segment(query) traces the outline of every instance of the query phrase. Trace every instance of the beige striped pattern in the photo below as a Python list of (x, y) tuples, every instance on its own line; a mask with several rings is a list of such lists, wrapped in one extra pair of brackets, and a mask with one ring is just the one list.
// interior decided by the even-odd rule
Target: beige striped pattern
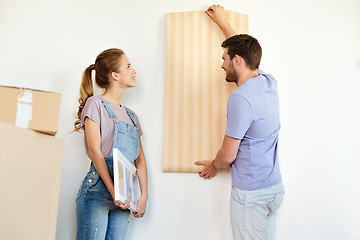
[[(193, 164), (198, 160), (210, 160), (214, 158), (222, 142), (226, 125), (226, 110), (227, 100), (231, 92), (236, 89), (236, 84), (225, 83), (225, 72), (221, 69), (222, 61), (222, 52), (221, 43), (225, 38), (219, 27), (202, 11), (194, 12), (168, 13), (166, 17), (166, 61), (165, 94), (164, 129), (163, 160), (163, 171), (170, 172), (197, 172), (201, 169)], [(235, 31), (239, 33), (248, 33), (248, 16), (237, 12), (228, 11), (227, 16)]]

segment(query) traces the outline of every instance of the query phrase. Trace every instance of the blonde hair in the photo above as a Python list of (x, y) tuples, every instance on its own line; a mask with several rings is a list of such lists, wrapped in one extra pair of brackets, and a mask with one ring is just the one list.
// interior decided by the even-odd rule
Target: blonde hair
[(74, 131), (80, 132), (81, 128), (81, 117), (82, 111), (85, 105), (88, 98), (94, 95), (94, 92), (92, 80), (92, 70), (95, 70), (95, 83), (100, 87), (106, 89), (109, 85), (109, 77), (112, 72), (117, 72), (120, 66), (120, 61), (121, 57), (125, 53), (120, 49), (111, 48), (113, 49), (108, 49), (100, 53), (97, 57), (94, 64), (92, 64), (88, 67), (84, 71), (80, 89), (79, 108), (78, 106), (77, 118), (74, 124)]

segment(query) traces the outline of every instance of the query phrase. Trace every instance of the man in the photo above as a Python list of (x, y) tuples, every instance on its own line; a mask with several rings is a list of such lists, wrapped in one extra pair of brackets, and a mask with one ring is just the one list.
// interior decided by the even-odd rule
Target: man
[(262, 53), (261, 47), (256, 39), (246, 34), (236, 35), (225, 17), (225, 9), (219, 5), (212, 5), (206, 12), (213, 21), (218, 24), (227, 39), (221, 44), (224, 49), (222, 67), (226, 73), (226, 81), (235, 83), (238, 87), (229, 97), (227, 108), (227, 124), (224, 139), (221, 147), (213, 161), (198, 161), (194, 164), (205, 166), (199, 175), (205, 179), (209, 179), (215, 176), (218, 170), (230, 166), (232, 181), (232, 187), (230, 205), (230, 215), (234, 239), (275, 239), (275, 227), (276, 213), (282, 202), (284, 193), (277, 155), (278, 135), (280, 127), (279, 116), (279, 106), (276, 79), (258, 69)]

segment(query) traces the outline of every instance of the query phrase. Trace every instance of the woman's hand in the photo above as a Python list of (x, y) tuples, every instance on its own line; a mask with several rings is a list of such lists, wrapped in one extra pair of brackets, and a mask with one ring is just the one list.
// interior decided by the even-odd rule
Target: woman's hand
[(115, 205), (115, 206), (119, 207), (124, 210), (129, 208), (130, 207), (130, 203), (127, 199), (124, 204), (120, 202), (116, 201), (114, 201)]
[(116, 201), (115, 198), (115, 192), (114, 187), (112, 187), (112, 191), (110, 193), (113, 199), (115, 206), (119, 207), (124, 210), (129, 208), (130, 207), (130, 203), (127, 199), (125, 202), (126, 203), (121, 203), (120, 201)]
[(134, 217), (136, 218), (140, 218), (144, 216), (146, 209), (147, 199), (148, 198), (142, 195), (138, 201), (137, 206), (137, 210), (138, 210), (137, 212), (133, 212)]

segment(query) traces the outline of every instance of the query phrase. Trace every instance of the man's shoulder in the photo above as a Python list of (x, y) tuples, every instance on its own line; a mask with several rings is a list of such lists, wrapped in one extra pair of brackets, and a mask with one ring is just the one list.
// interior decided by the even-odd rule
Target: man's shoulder
[(244, 90), (244, 89), (240, 87), (242, 86), (239, 87), (230, 94), (229, 99), (233, 99), (244, 98), (244, 95), (246, 95), (245, 92), (246, 94), (246, 90)]
[(260, 69), (258, 71), (260, 76), (263, 76), (267, 79), (272, 81), (273, 82), (277, 83), (277, 82), (273, 75), (268, 73), (266, 73)]
[(250, 102), (253, 95), (254, 95), (254, 91), (253, 87), (248, 84), (245, 84), (246, 82), (245, 83), (239, 86), (236, 90), (232, 92), (229, 98), (236, 100), (241, 100), (243, 99), (249, 102)]
[(238, 89), (236, 89), (229, 97), (228, 101), (228, 105), (246, 106), (250, 106), (251, 108), (251, 95), (247, 94), (242, 91), (238, 91)]

